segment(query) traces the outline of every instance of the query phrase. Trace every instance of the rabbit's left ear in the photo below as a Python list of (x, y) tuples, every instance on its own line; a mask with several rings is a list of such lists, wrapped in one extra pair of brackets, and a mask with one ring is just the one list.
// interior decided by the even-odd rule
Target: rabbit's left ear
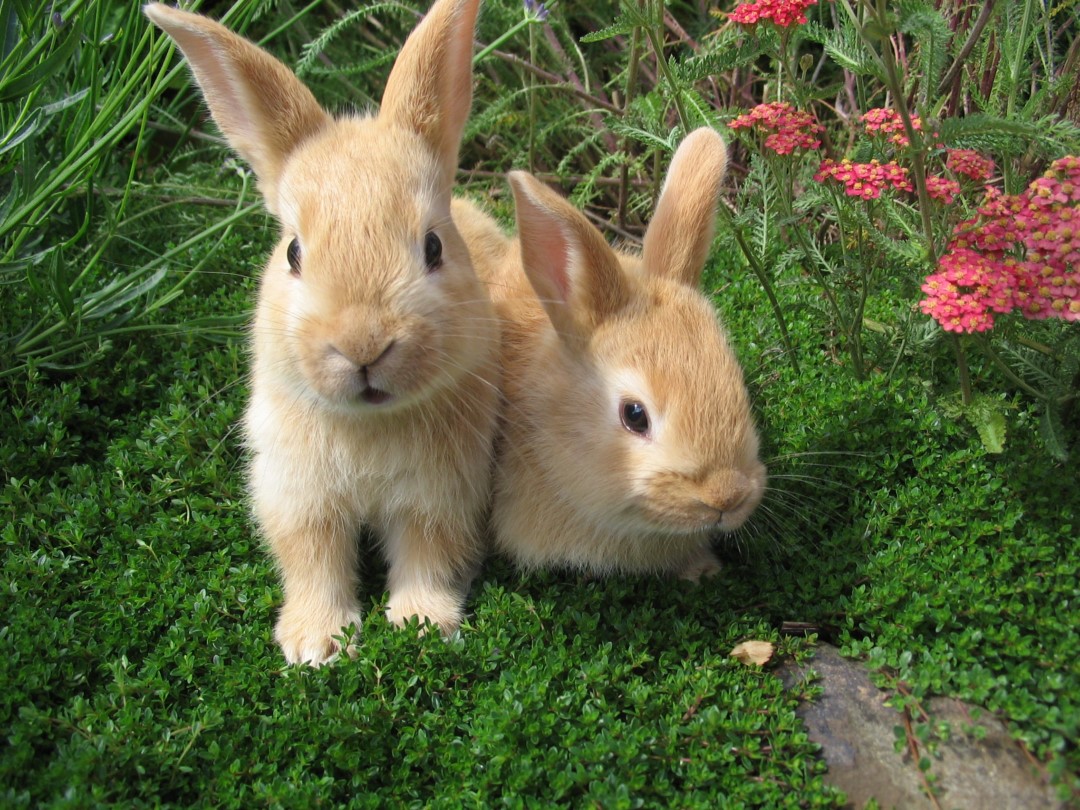
[(470, 109), (472, 97), (472, 50), (479, 0), (438, 0), (403, 45), (388, 79), (381, 104), (380, 119), (421, 134), (438, 157), (443, 182), (440, 187), (449, 193), (457, 169), (460, 140)]
[(680, 281), (689, 286), (697, 288), (712, 243), (719, 192), (726, 168), (727, 152), (723, 139), (715, 130), (706, 127), (697, 129), (685, 138), (673, 157), (656, 210), (646, 232), (643, 248), (643, 262), (646, 272)]
[(231, 146), (254, 170), (269, 209), (275, 213), (279, 176), (286, 158), (300, 142), (332, 122), (307, 88), (285, 65), (257, 46), (208, 18), (154, 2), (143, 9), (149, 19), (171, 37), (181, 49), (207, 102), (212, 116)]
[(513, 170), (508, 176), (513, 190), (523, 269), (560, 338), (571, 347), (581, 349), (595, 329), (606, 319), (624, 307), (630, 297), (630, 290), (616, 255), (600, 233), (570, 202), (526, 172)]

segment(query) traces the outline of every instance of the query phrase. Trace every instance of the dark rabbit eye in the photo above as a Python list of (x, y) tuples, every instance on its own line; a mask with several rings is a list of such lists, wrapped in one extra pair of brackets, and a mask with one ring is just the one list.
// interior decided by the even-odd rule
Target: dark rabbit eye
[(299, 276), (301, 271), (301, 253), (299, 243), (297, 238), (293, 238), (289, 244), (287, 250), (287, 257), (290, 268), (290, 273), (295, 276)]
[(647, 411), (641, 403), (634, 401), (625, 401), (620, 405), (621, 413), (621, 420), (624, 427), (630, 431), (639, 434), (646, 434), (649, 429), (649, 419)]
[(425, 250), (425, 260), (429, 273), (437, 270), (442, 264), (442, 243), (437, 234), (430, 230), (426, 235), (424, 248)]

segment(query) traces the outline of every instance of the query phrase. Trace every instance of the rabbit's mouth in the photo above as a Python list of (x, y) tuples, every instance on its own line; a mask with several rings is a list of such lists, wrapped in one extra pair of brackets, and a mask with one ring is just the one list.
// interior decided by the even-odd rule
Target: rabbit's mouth
[(369, 386), (367, 386), (360, 392), (359, 397), (363, 402), (369, 405), (383, 405), (394, 397), (391, 393)]

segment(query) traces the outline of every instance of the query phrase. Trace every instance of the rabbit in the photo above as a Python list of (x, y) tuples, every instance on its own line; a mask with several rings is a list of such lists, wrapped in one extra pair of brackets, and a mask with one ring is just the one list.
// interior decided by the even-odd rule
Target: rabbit
[(509, 261), (491, 263), (486, 278), (501, 319), (504, 405), (491, 518), (495, 546), (522, 568), (570, 568), (590, 575), (664, 573), (695, 581), (721, 570), (709, 543), (715, 533), (736, 530), (761, 501), (767, 477), (742, 371), (708, 299), (697, 290), (714, 232), (718, 193), (728, 158), (724, 141), (713, 129), (701, 128), (687, 136), (675, 154), (639, 256), (612, 249), (581, 212), (526, 172), (511, 172), (519, 241), (508, 249)]
[[(217, 124), (233, 149), (253, 167), (265, 205), (281, 224), (281, 237), (261, 276), (251, 336), (250, 398), (244, 418), (245, 443), (249, 452), (248, 486), (253, 513), (278, 569), (284, 595), (274, 634), (288, 664), (321, 665), (341, 654), (343, 628), (359, 629), (362, 615), (358, 597), (358, 536), (363, 526), (373, 531), (387, 566), (387, 617), (398, 626), (415, 616), (450, 635), (462, 621), (465, 596), (484, 553), (482, 529), (490, 496), (499, 391), (499, 327), (490, 298), (476, 276), (467, 247), (450, 216), (451, 194), (461, 137), (472, 97), (471, 57), (479, 0), (437, 0), (404, 44), (388, 79), (379, 112), (332, 117), (288, 68), (257, 46), (204, 17), (153, 3), (144, 10), (183, 50)], [(343, 651), (355, 654), (353, 635)]]

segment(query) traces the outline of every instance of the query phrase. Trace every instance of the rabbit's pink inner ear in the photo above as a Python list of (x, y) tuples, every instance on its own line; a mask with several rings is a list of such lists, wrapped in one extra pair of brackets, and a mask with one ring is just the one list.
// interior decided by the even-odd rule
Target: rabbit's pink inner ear
[(719, 193), (727, 163), (726, 147), (721, 137), (711, 128), (699, 128), (686, 137), (674, 155), (655, 213), (647, 230), (643, 247), (643, 261), (647, 272), (676, 280), (695, 288), (698, 284), (713, 241)]
[(509, 176), (514, 192), (522, 260), (525, 271), (557, 331), (564, 335), (588, 333), (611, 315), (624, 307), (630, 297), (630, 290), (617, 257), (598, 230), (568, 201), (526, 173), (512, 171)]
[(438, 0), (405, 42), (388, 79), (379, 116), (390, 123), (416, 132), (426, 140), (439, 159), (446, 190), (448, 194), (457, 168), (460, 140), (472, 102), (472, 48), (479, 0)]
[(513, 186), (523, 268), (539, 299), (546, 307), (550, 304), (564, 305), (569, 301), (571, 293), (570, 267), (571, 251), (563, 225), (544, 205), (536, 196), (541, 187), (536, 180), (521, 172), (511, 172), (510, 179)]
[(174, 40), (183, 52), (202, 91), (215, 121), (230, 144), (253, 168), (273, 210), (274, 189), (284, 158), (302, 141), (329, 123), (331, 119), (308, 90), (286, 66), (255, 45), (205, 17), (153, 3), (145, 8), (147, 16)]

